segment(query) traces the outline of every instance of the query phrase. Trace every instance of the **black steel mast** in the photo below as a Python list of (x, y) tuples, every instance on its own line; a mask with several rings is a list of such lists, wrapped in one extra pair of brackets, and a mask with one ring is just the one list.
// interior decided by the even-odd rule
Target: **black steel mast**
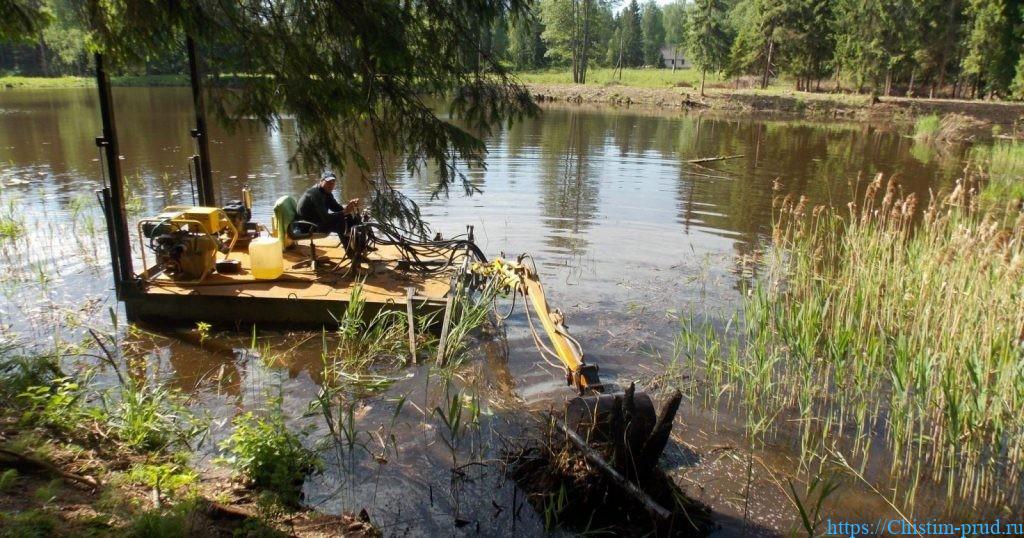
[(197, 169), (196, 180), (200, 206), (215, 206), (216, 202), (213, 188), (212, 173), (206, 117), (205, 102), (201, 87), (201, 71), (198, 63), (195, 43), (191, 36), (187, 36), (186, 39), (192, 95), (196, 119), (196, 128), (192, 130), (191, 135), (195, 138), (199, 153), (199, 165)]
[(104, 188), (102, 192), (106, 207), (104, 209), (108, 227), (108, 233), (111, 245), (111, 258), (117, 296), (120, 299), (125, 285), (133, 276), (133, 269), (124, 201), (124, 185), (120, 162), (119, 146), (116, 130), (109, 77), (106, 71), (102, 54), (95, 54), (97, 85), (99, 96), (102, 125), (102, 137), (97, 139), (97, 144), (104, 149), (109, 178), (109, 189)]

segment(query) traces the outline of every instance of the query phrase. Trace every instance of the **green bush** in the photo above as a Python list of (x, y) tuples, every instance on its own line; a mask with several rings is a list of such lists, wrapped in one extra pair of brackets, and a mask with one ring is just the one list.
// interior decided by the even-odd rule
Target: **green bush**
[(0, 474), (0, 493), (5, 493), (17, 483), (18, 475), (17, 470), (13, 469), (8, 469)]
[(25, 512), (15, 513), (0, 513), (0, 537), (23, 538), (46, 538), (55, 535), (59, 522), (55, 516), (44, 510), (30, 510)]
[(132, 537), (145, 538), (177, 538), (191, 535), (189, 521), (190, 514), (195, 508), (195, 502), (185, 502), (169, 508), (149, 510), (141, 514), (133, 520), (128, 530), (128, 535)]
[(64, 431), (69, 431), (78, 425), (88, 415), (82, 404), (84, 392), (81, 385), (75, 380), (69, 377), (55, 378), (50, 385), (42, 386), (30, 386), (17, 397), (26, 405), (22, 420), (28, 423), (51, 427)]
[(144, 383), (128, 379), (120, 389), (120, 400), (112, 407), (108, 423), (111, 430), (123, 443), (134, 449), (146, 451), (161, 451), (177, 441), (195, 436), (202, 428), (197, 424), (188, 410), (171, 391)]
[(282, 504), (289, 506), (297, 506), (301, 500), (301, 486), (307, 475), (322, 470), (323, 463), (315, 452), (304, 447), (299, 437), (288, 430), (278, 403), (267, 416), (258, 416), (250, 412), (240, 415), (233, 420), (235, 431), (219, 447), (228, 453), (223, 459), (255, 487), (274, 493)]
[(127, 479), (133, 483), (142, 485), (163, 491), (174, 492), (190, 487), (198, 480), (198, 476), (194, 470), (185, 466), (172, 462), (158, 464), (152, 464), (136, 463), (129, 469)]
[(0, 399), (7, 399), (14, 398), (26, 391), (29, 387), (51, 385), (54, 379), (64, 377), (55, 359), (51, 356), (27, 356), (19, 353), (14, 343), (0, 346)]

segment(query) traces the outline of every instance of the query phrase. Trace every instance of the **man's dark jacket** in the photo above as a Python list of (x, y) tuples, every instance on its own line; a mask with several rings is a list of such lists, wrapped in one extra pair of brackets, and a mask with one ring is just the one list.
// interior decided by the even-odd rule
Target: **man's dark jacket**
[(328, 223), (330, 212), (335, 212), (339, 213), (343, 211), (343, 207), (337, 202), (332, 193), (325, 190), (318, 185), (314, 185), (301, 196), (297, 204), (298, 219), (311, 222), (321, 226)]

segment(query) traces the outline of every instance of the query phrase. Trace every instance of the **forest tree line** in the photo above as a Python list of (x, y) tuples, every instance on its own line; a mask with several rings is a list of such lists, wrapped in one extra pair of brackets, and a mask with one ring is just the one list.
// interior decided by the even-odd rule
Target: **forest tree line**
[[(590, 67), (620, 68), (665, 67), (662, 51), (665, 47), (702, 72), (716, 73), (737, 83), (765, 87), (779, 77), (792, 82), (797, 90), (844, 90), (927, 97), (1024, 98), (1024, 0), (680, 0), (661, 6), (651, 0), (641, 4), (634, 0), (624, 4), (611, 0), (537, 0), (527, 16), (507, 17), (480, 31), (480, 52), (516, 70), (571, 69), (574, 82), (585, 83)], [(42, 76), (91, 74), (85, 29), (64, 4), (70, 0), (44, 0), (53, 16), (36, 38), (0, 44), (0, 73)], [(150, 58), (135, 74), (184, 73), (183, 54)]]

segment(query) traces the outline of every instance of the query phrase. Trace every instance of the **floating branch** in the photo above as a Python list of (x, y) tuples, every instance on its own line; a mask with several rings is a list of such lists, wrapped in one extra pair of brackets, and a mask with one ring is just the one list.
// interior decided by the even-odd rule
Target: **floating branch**
[(688, 160), (687, 162), (691, 164), (697, 164), (709, 162), (719, 161), (740, 158), (744, 157), (743, 153), (737, 155), (725, 156), (721, 156), (701, 158)]

